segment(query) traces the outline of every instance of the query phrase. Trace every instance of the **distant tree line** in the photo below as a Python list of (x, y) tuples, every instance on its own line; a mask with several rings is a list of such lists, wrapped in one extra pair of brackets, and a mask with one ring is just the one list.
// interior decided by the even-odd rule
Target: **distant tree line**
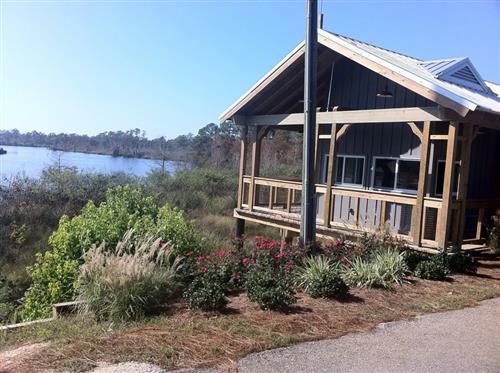
[[(233, 170), (237, 170), (240, 151), (240, 132), (238, 127), (227, 122), (220, 125), (211, 123), (200, 129), (196, 135), (191, 134), (181, 135), (173, 139), (167, 139), (163, 137), (148, 139), (145, 132), (138, 128), (125, 131), (107, 131), (94, 136), (62, 133), (58, 134), (52, 133), (46, 134), (36, 131), (22, 133), (17, 130), (0, 130), (0, 145), (46, 147), (53, 150), (91, 153), (162, 160), (184, 161), (199, 167), (222, 167)], [(261, 165), (266, 169), (273, 169), (280, 165), (287, 165), (296, 164), (300, 157), (300, 138), (297, 134), (286, 131), (273, 131), (271, 136), (264, 140)]]

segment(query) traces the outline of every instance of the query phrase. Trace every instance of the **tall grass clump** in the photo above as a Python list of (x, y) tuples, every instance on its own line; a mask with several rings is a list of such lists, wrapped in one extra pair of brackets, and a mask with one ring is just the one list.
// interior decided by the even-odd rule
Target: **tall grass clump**
[(346, 297), (348, 292), (349, 288), (338, 274), (336, 269), (331, 260), (323, 256), (316, 256), (304, 259), (303, 266), (297, 270), (297, 278), (298, 286), (302, 288), (309, 295), (314, 298), (334, 298), (341, 299)]
[(106, 250), (104, 242), (97, 246), (95, 245), (84, 254), (84, 263), (80, 266), (79, 287), (79, 299), (84, 301), (82, 307), (84, 311), (93, 313), (97, 319), (124, 321), (139, 319), (154, 307), (169, 299), (178, 289), (176, 274), (181, 265), (181, 257), (172, 258), (172, 249), (166, 244), (162, 244), (160, 239), (151, 237), (137, 243), (133, 243), (133, 230), (128, 230), (113, 251)]
[(343, 274), (343, 279), (351, 286), (365, 288), (375, 287), (388, 288), (393, 284), (403, 284), (407, 268), (405, 261), (404, 254), (397, 250), (391, 249), (385, 249), (387, 250), (376, 252), (370, 260), (364, 260), (358, 257), (352, 260), (350, 264)]

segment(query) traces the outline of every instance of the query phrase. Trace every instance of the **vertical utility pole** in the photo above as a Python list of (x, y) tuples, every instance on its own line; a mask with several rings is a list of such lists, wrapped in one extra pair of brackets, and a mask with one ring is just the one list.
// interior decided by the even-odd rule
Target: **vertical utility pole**
[(302, 186), (300, 241), (301, 246), (308, 248), (312, 246), (313, 251), (316, 238), (316, 221), (314, 168), (315, 146), (316, 107), (317, 65), (317, 33), (318, 21), (317, 0), (307, 0), (306, 13), (305, 63), (304, 96), (304, 114), (303, 147)]

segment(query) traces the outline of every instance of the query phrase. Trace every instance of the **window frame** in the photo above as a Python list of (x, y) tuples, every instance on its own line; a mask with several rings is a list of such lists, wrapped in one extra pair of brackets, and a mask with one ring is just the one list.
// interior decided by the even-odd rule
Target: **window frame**
[[(396, 188), (398, 180), (399, 174), (399, 161), (405, 161), (416, 162), (420, 163), (420, 159), (417, 158), (401, 157), (374, 156), (372, 161), (371, 178), (371, 189), (377, 191), (389, 192), (393, 192), (403, 194), (408, 194), (415, 195), (417, 194), (417, 190), (401, 188)], [(375, 176), (376, 162), (378, 159), (389, 160), (396, 160), (395, 174), (393, 188), (379, 187), (375, 187), (374, 183), (375, 181)]]
[[(334, 170), (333, 181), (333, 185), (345, 187), (358, 188), (363, 188), (365, 183), (366, 161), (366, 156), (364, 155), (336, 154), (337, 161), (336, 164), (336, 169)], [(345, 159), (347, 158), (363, 159), (362, 176), (361, 184), (353, 183), (343, 183), (345, 172)], [(327, 171), (327, 166), (329, 163), (329, 154), (325, 154), (323, 158), (323, 171), (321, 180), (326, 184), (327, 175), (328, 169)], [(341, 157), (343, 158), (342, 167), (342, 171), (341, 182), (337, 182), (337, 172), (338, 162)]]
[[(342, 157), (343, 159), (341, 180), (339, 184), (337, 181), (337, 170), (335, 170), (335, 174), (334, 185), (336, 185), (357, 188), (363, 188), (365, 179), (365, 172), (366, 156), (362, 155), (339, 154), (337, 154), (337, 163), (339, 158)], [(345, 174), (345, 163), (346, 165), (345, 158), (363, 159), (363, 164), (361, 176), (362, 176), (362, 179), (360, 184), (356, 183), (346, 183), (344, 182)], [(338, 163), (337, 164), (336, 162), (336, 167), (338, 164)]]

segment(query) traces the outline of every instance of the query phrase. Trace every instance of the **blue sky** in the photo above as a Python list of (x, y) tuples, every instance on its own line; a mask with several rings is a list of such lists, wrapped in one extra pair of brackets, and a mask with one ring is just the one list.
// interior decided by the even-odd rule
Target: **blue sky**
[[(304, 1), (188, 1), (114, 1), (98, 0), (72, 1), (0, 0), (1, 43), (0, 52), (0, 129), (17, 128), (22, 131), (67, 132), (94, 134), (109, 130), (125, 130), (137, 127), (146, 130), (148, 137), (165, 136), (169, 138), (190, 132), (194, 133), (205, 124), (215, 121), (222, 112), (304, 38)], [(324, 1), (323, 5), (326, 29), (424, 59), (468, 56), (485, 79), (500, 82), (500, 1)]]

